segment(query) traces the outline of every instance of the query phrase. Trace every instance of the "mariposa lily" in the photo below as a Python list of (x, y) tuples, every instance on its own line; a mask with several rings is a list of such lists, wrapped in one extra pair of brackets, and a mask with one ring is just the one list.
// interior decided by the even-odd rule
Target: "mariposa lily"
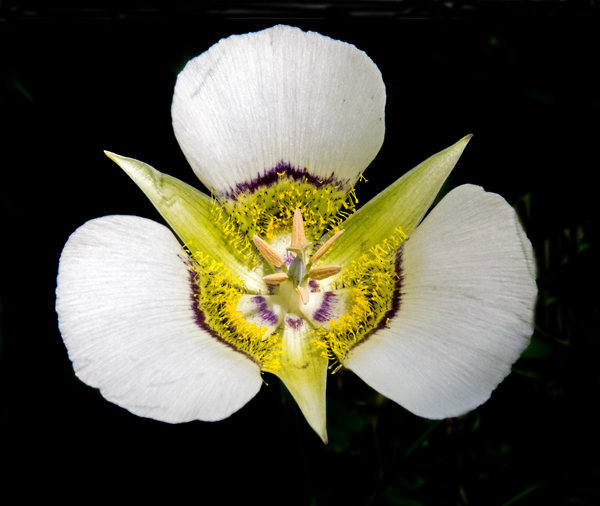
[(469, 140), (470, 135), (421, 163), (357, 211), (352, 188), (380, 149), (384, 136), (385, 89), (379, 70), (366, 54), (349, 44), (283, 25), (265, 30), (226, 38), (189, 62), (178, 78), (171, 112), (176, 138), (198, 178), (213, 192), (211, 197), (137, 160), (107, 153), (141, 188), (173, 230), (153, 221), (133, 216), (109, 216), (88, 221), (70, 236), (60, 259), (56, 305), (61, 333), (79, 379), (100, 390), (104, 397), (138, 415), (173, 423), (198, 420), (213, 421), (228, 417), (254, 397), (263, 384), (262, 372), (273, 373), (285, 383), (313, 429), (327, 442), (325, 404), (327, 367), (344, 365), (378, 391), (419, 416), (442, 419), (466, 413), (486, 401), (530, 341), (536, 288), (532, 248), (512, 208), (500, 196), (468, 184), (454, 189), (422, 220)]

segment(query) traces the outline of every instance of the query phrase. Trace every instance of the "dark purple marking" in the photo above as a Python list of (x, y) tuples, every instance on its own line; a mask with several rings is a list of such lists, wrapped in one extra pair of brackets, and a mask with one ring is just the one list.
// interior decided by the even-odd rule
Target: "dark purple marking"
[(307, 168), (296, 168), (289, 163), (282, 160), (273, 168), (265, 170), (263, 174), (257, 173), (256, 177), (250, 180), (238, 184), (234, 187), (220, 193), (221, 197), (235, 200), (240, 193), (252, 193), (261, 187), (270, 187), (279, 181), (282, 176), (277, 175), (284, 173), (287, 178), (300, 182), (306, 182), (318, 188), (330, 184), (340, 187), (340, 191), (349, 190), (352, 186), (349, 179), (343, 180), (339, 180), (333, 173), (327, 178), (317, 176), (309, 172)]
[(285, 318), (286, 325), (290, 327), (291, 329), (298, 330), (304, 324), (304, 320), (301, 318), (292, 314), (288, 314)]
[(355, 344), (351, 349), (367, 340), (372, 335), (383, 328), (387, 328), (388, 318), (390, 321), (399, 313), (401, 306), (401, 300), (404, 293), (402, 290), (404, 280), (402, 262), (404, 241), (397, 250), (394, 267), (397, 276), (395, 281), (393, 294), (392, 295), (391, 307), (378, 322), (377, 326), (365, 334), (362, 339)]
[[(220, 337), (216, 331), (207, 323), (205, 313), (199, 308), (199, 297), (201, 290), (197, 280), (197, 273), (190, 268), (189, 270), (191, 294), (190, 293), (191, 305), (194, 316), (194, 321), (198, 327), (220, 342), (227, 346), (233, 350), (242, 354), (254, 362), (258, 364), (256, 359), (240, 350), (230, 343)], [(189, 267), (192, 263), (184, 261)]]
[(252, 299), (257, 306), (259, 313), (259, 317), (265, 322), (271, 325), (275, 325), (277, 323), (278, 319), (275, 313), (270, 310), (267, 303), (265, 298), (261, 296), (256, 296)]
[(313, 319), (318, 322), (322, 323), (327, 322), (333, 319), (334, 315), (332, 314), (333, 304), (338, 295), (332, 292), (326, 292), (323, 297), (321, 305), (317, 311), (313, 315)]
[(313, 292), (317, 292), (320, 290), (320, 286), (318, 282), (314, 280), (310, 279), (308, 285), (310, 289), (310, 292), (315, 293)]

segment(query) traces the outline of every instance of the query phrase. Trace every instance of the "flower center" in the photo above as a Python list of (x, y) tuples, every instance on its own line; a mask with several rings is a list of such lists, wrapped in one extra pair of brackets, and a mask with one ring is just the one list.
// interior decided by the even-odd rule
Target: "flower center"
[[(288, 269), (279, 254), (263, 240), (255, 235), (252, 239), (266, 261), (276, 268), (282, 268), (282, 272), (278, 272), (264, 277), (265, 283), (272, 285), (286, 284), (289, 288), (290, 283), (299, 296), (303, 304), (308, 304), (309, 298), (307, 287), (309, 279), (316, 280), (322, 280), (341, 272), (341, 266), (331, 266), (313, 267), (314, 263), (328, 250), (344, 231), (343, 228), (321, 246), (309, 261), (309, 252), (312, 247), (312, 242), (306, 242), (303, 218), (300, 210), (296, 207), (293, 220), (291, 245), (285, 249), (295, 255)], [(285, 296), (284, 301), (290, 301)]]
[[(246, 252), (243, 257), (261, 259), (258, 266), (264, 270), (265, 289), (251, 295), (244, 287), (244, 281), (231, 273), (226, 266), (210, 258), (194, 255), (198, 274), (194, 281), (197, 287), (194, 304), (202, 313), (213, 335), (254, 359), (264, 371), (274, 372), (282, 367), (303, 367), (308, 353), (342, 361), (352, 347), (368, 337), (373, 330), (386, 325), (387, 321), (395, 315), (394, 297), (399, 296), (400, 278), (396, 252), (406, 235), (398, 228), (391, 237), (354, 261), (341, 273), (341, 266), (316, 265), (344, 231), (335, 225), (328, 239), (313, 252), (313, 244), (316, 227), (305, 230), (305, 220), (299, 205), (287, 220), (287, 235), (284, 227), (252, 226), (251, 209), (258, 208), (247, 202), (246, 230), (268, 231), (263, 240), (258, 233), (251, 236), (251, 252), (239, 234), (237, 243)], [(240, 224), (233, 226), (231, 218), (226, 222), (239, 233), (243, 228)], [(319, 283), (339, 274), (334, 280)]]

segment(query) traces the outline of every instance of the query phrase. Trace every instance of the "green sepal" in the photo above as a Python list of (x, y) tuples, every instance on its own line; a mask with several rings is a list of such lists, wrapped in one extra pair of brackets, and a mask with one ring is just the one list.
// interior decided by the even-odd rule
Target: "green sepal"
[[(282, 354), (279, 358), (280, 368), (271, 372), (280, 378), (294, 398), (307, 421), (324, 443), (328, 442), (326, 426), (326, 393), (328, 358), (322, 355), (322, 351), (315, 348), (312, 344), (312, 340), (307, 332), (289, 330), (287, 327), (283, 334), (284, 347)], [(303, 321), (303, 327), (307, 327), (307, 322)]]
[(160, 172), (149, 165), (137, 160), (120, 156), (110, 152), (104, 153), (121, 167), (142, 190), (191, 253), (200, 253), (226, 265), (233, 273), (244, 280), (248, 288), (255, 288), (264, 285), (257, 272), (249, 269), (233, 247), (229, 247), (229, 243), (217, 221), (214, 202), (211, 198), (189, 185), (175, 178)]
[(369, 249), (392, 235), (397, 227), (401, 227), (403, 232), (409, 236), (422, 220), (448, 176), (456, 164), (472, 135), (467, 135), (452, 146), (432, 156), (405, 174), (371, 200), (344, 222), (341, 226), (345, 231), (336, 242), (332, 249), (325, 254), (328, 264), (343, 265), (369, 251)]

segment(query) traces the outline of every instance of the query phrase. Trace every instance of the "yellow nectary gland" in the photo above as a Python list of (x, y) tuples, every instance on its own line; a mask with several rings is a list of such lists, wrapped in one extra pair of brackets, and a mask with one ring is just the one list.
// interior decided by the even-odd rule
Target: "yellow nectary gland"
[(306, 229), (306, 241), (315, 243), (327, 232), (338, 232), (343, 221), (354, 212), (357, 201), (353, 189), (348, 192), (339, 190), (337, 186), (326, 184), (317, 187), (307, 182), (302, 183), (282, 175), (278, 182), (268, 187), (262, 187), (249, 194), (240, 193), (235, 201), (229, 200), (219, 206), (216, 202), (212, 212), (224, 231), (227, 238), (234, 246), (241, 256), (251, 262), (257, 258), (256, 251), (252, 239), (256, 235), (267, 240), (273, 240), (278, 233), (291, 229), (296, 207), (301, 211)]
[(352, 306), (349, 312), (340, 317), (330, 321), (328, 330), (323, 327), (316, 329), (317, 339), (313, 340), (313, 346), (324, 350), (326, 343), (330, 358), (335, 357), (341, 362), (351, 348), (365, 338), (370, 331), (377, 327), (387, 311), (391, 308), (395, 285), (398, 278), (395, 269), (395, 255), (398, 248), (408, 236), (398, 227), (390, 238), (386, 239), (352, 262), (337, 279), (336, 288), (352, 288)]
[(193, 257), (199, 267), (195, 268), (197, 274), (196, 282), (200, 289), (200, 294), (196, 294), (198, 299), (199, 308), (205, 315), (207, 324), (221, 339), (240, 351), (252, 357), (260, 366), (264, 370), (276, 370), (280, 368), (279, 357), (282, 352), (283, 340), (279, 334), (267, 335), (268, 329), (246, 321), (242, 312), (237, 309), (237, 304), (244, 293), (243, 282), (221, 263), (211, 260), (207, 257), (197, 253)]

